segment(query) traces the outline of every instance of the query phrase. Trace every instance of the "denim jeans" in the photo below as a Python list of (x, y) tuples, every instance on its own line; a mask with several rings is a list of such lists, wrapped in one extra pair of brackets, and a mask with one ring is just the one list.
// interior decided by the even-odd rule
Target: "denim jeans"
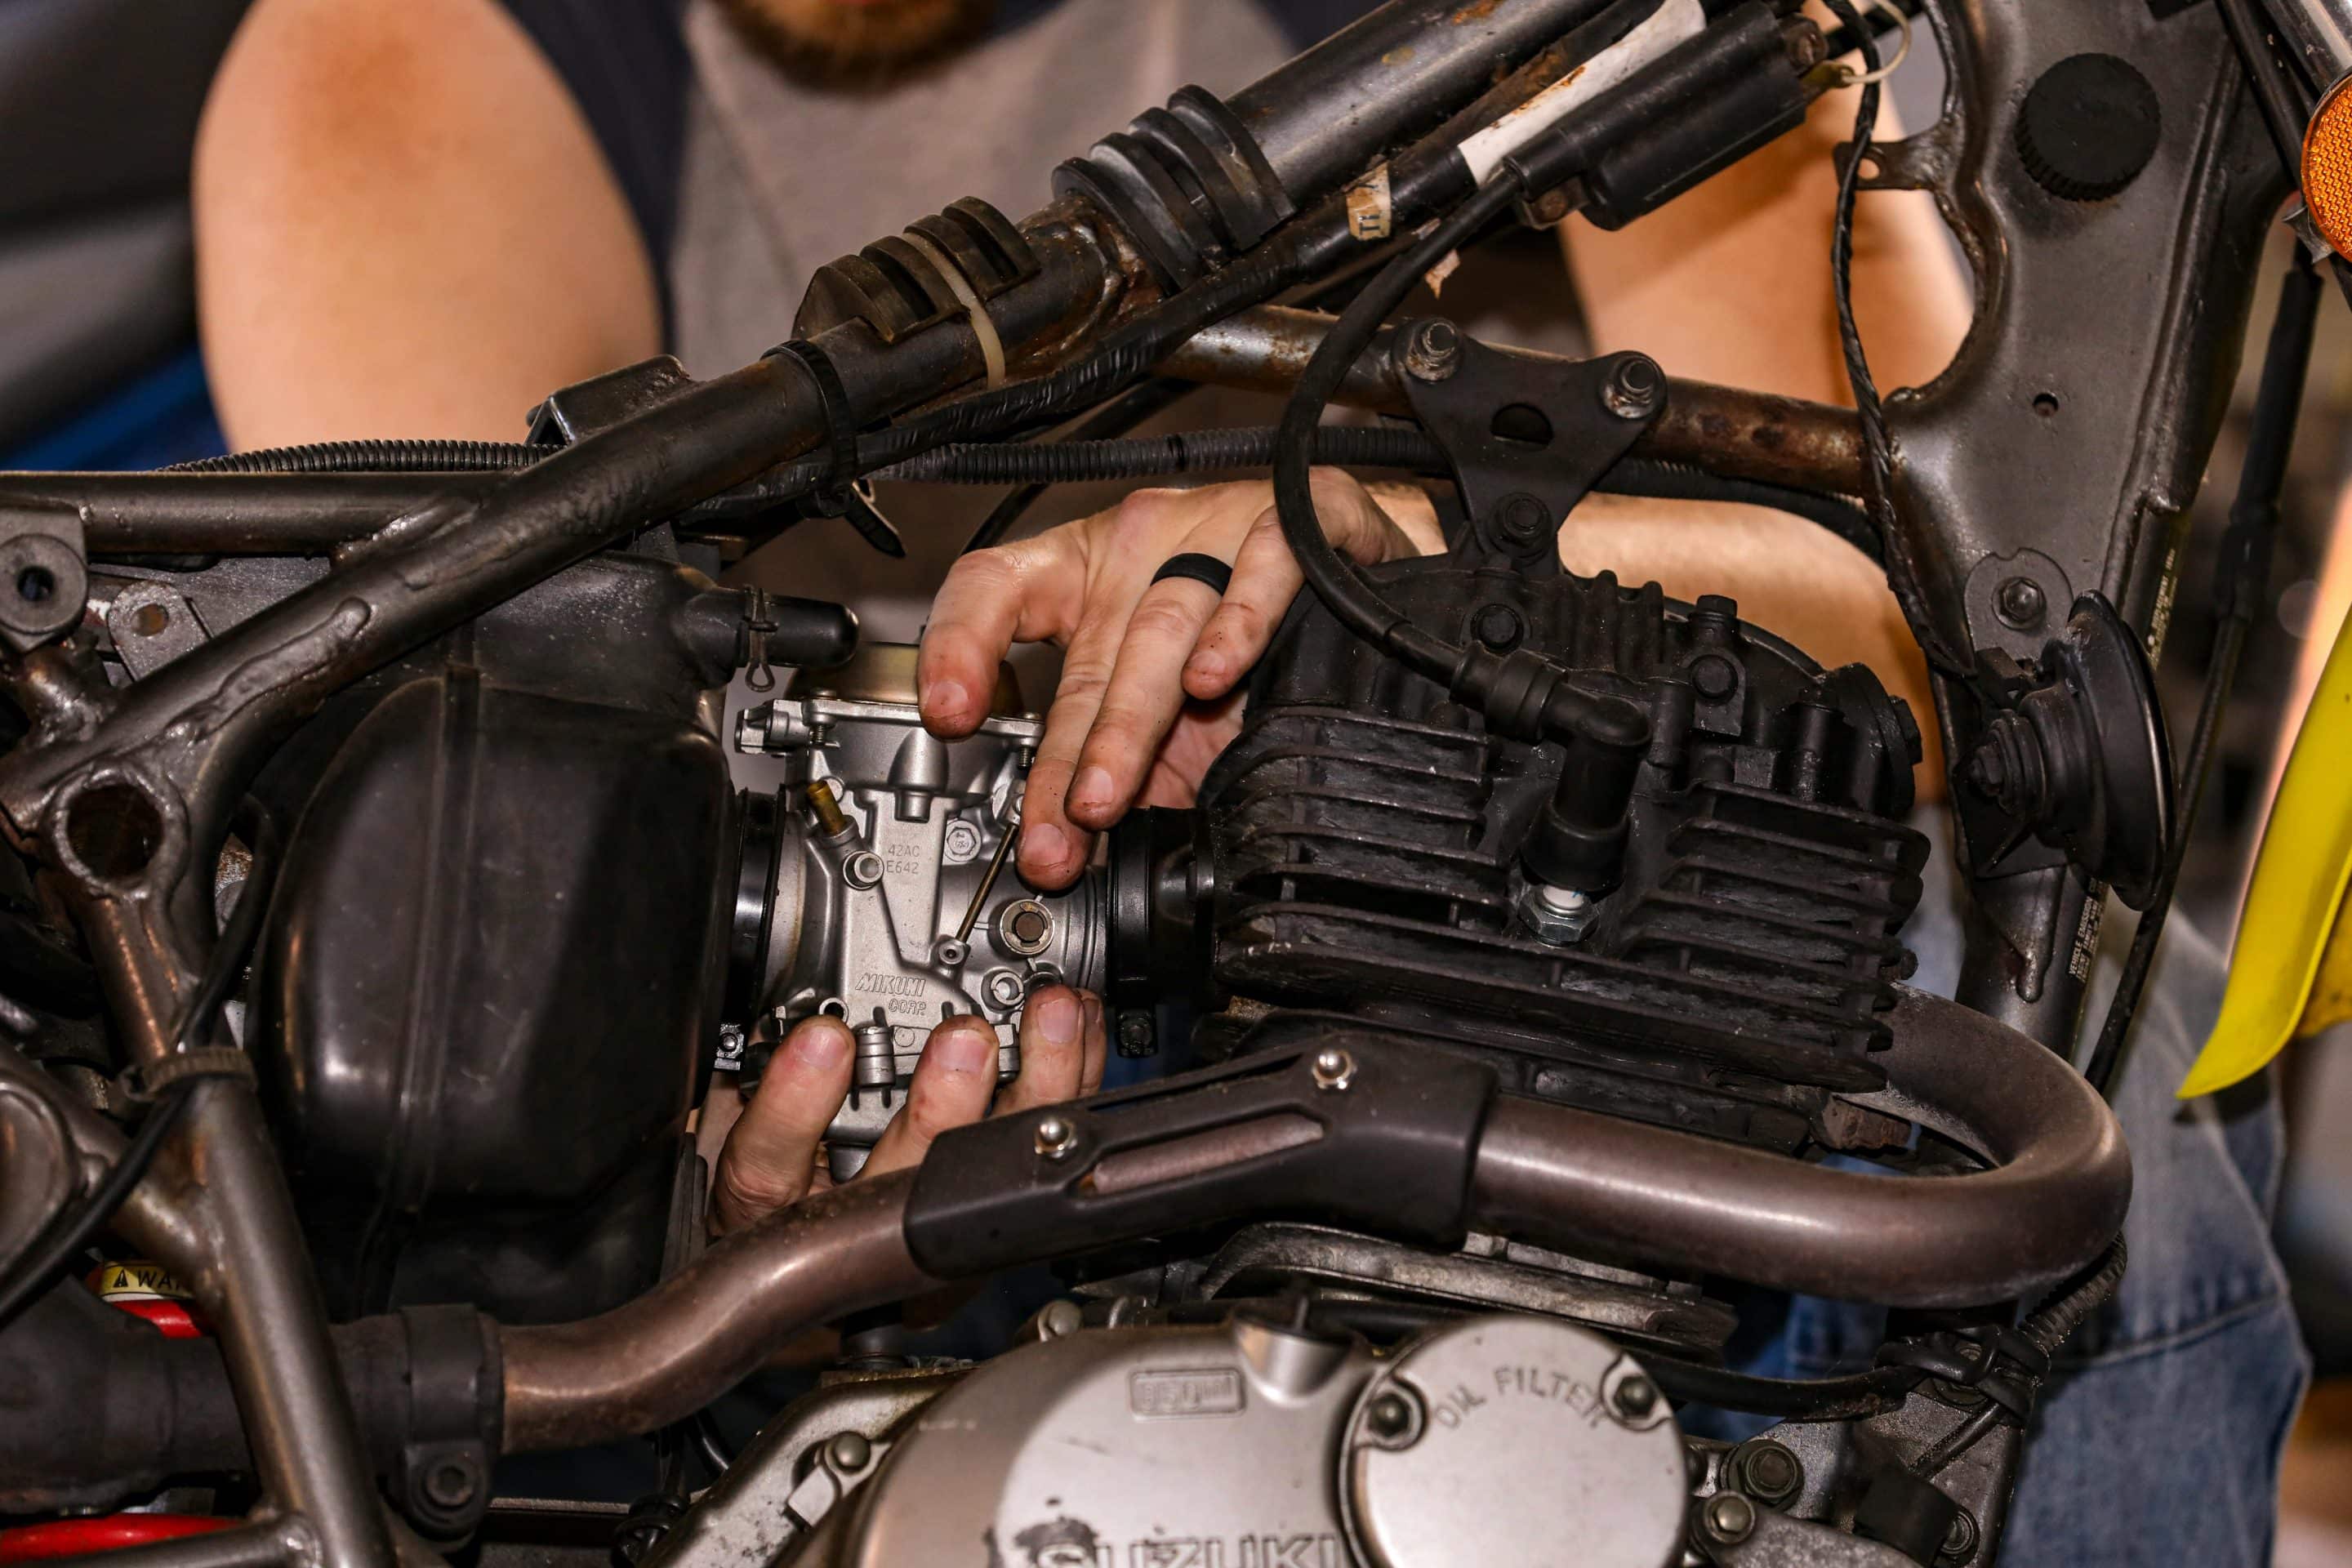
[[(2218, 1012), (2225, 970), (2223, 953), (2178, 913), (2168, 922), (2116, 1089), (2116, 1105), (2134, 1161), (2134, 1193), (2126, 1227), (2130, 1266), (2116, 1297), (2065, 1346), (2035, 1415), (2000, 1560), (2005, 1568), (2267, 1567), (2271, 1559), (2281, 1451), (2307, 1380), (2308, 1365), (2269, 1231), (2283, 1157), (2282, 1126), (2267, 1075), (2227, 1094), (2182, 1104), (2172, 1098)], [(1793, 1301), (1780, 1334), (1751, 1364), (1777, 1375), (1811, 1377), (1867, 1366), (1884, 1316), (1842, 1303)], [(1945, 889), (1931, 885), (1908, 937), (1922, 959), (1916, 984), (1948, 994), (1958, 970), (1958, 928)], [(2111, 920), (2093, 981), (2083, 1049), (2087, 1054), (2132, 931), (2126, 916)]]

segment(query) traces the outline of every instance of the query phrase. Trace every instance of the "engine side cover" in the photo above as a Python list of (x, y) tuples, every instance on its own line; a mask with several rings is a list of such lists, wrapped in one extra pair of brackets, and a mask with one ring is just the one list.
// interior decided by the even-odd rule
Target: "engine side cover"
[[(1238, 1319), (1213, 1327), (1090, 1330), (1022, 1349), (983, 1366), (913, 1417), (824, 1563), (880, 1568), (913, 1563), (987, 1563), (992, 1568), (1339, 1567), (1367, 1562), (1399, 1568), (1544, 1560), (1530, 1544), (1570, 1546), (1585, 1568), (1664, 1568), (1679, 1548), (1687, 1498), (1683, 1441), (1666, 1405), (1627, 1355), (1596, 1335), (1553, 1320), (1480, 1317), (1442, 1327), (1386, 1364), (1363, 1345)], [(1653, 1398), (1629, 1417), (1620, 1390), (1629, 1378)]]

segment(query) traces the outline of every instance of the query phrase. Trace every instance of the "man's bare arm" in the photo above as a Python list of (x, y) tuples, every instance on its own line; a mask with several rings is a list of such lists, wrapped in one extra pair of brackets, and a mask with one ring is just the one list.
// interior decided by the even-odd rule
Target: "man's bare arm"
[(620, 190), (575, 103), (532, 41), (492, 0), (257, 0), (217, 76), (200, 131), (194, 175), (201, 331), (215, 400), (229, 439), (239, 447), (374, 435), (520, 439), (526, 411), (551, 389), (656, 352), (661, 330), (653, 266)]

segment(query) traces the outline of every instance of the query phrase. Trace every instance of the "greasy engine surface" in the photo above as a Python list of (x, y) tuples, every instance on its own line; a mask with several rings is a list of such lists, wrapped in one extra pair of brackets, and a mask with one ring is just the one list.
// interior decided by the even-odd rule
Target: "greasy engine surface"
[[(1415, 621), (1498, 651), (1529, 647), (1561, 662), (1591, 691), (1628, 697), (1649, 713), (1652, 737), (1615, 833), (1611, 872), (1579, 889), (1549, 888), (1522, 858), (1563, 765), (1561, 748), (1499, 739), (1443, 692), (1346, 633), (1315, 600), (1301, 600), (1253, 681), (1244, 731), (1213, 767), (1200, 796), (1217, 984), (1228, 997), (1375, 1019), (1489, 1058), (1516, 1091), (1788, 1149), (1810, 1138), (1837, 1147), (1874, 1134), (1831, 1094), (1875, 1089), (1892, 986), (1913, 964), (1897, 934), (1916, 902), (1927, 841), (1904, 824), (1920, 740), (1906, 708), (1859, 665), (1826, 671), (1785, 642), (1739, 620), (1730, 599), (1672, 604), (1654, 584), (1465, 570), (1433, 558), (1375, 568), (1370, 575)], [(1229, 1045), (1246, 1020), (1231, 1013), (1211, 1026)]]

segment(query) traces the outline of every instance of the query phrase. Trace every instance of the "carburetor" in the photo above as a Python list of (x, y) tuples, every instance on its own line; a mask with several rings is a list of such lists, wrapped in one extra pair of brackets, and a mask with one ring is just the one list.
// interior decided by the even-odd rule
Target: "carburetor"
[(925, 730), (917, 709), (914, 646), (872, 643), (838, 668), (793, 673), (776, 698), (741, 711), (735, 734), (739, 752), (783, 759), (787, 782), (774, 792), (744, 792), (727, 1016), (746, 1030), (750, 1066), (798, 1020), (823, 1013), (843, 1018), (856, 1040), (853, 1088), (827, 1133), (835, 1174), (853, 1173), (897, 1110), (930, 1029), (948, 1016), (978, 1016), (996, 1027), (1001, 1077), (1018, 1071), (1017, 1023), (1028, 994), (1052, 983), (1100, 989), (1107, 960), (1101, 876), (1092, 872), (1061, 894), (1026, 889), (1012, 865), (1024, 788), (1044, 721), (1025, 705), (1011, 667), (1001, 668), (988, 718), (971, 737), (948, 742)]

